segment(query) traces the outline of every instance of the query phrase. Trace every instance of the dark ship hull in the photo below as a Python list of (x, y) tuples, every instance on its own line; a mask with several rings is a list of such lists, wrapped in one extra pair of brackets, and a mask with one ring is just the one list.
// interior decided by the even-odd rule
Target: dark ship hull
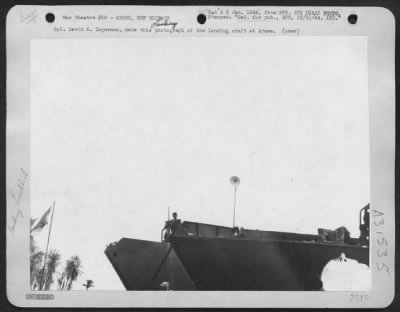
[(127, 290), (158, 290), (162, 289), (181, 290), (321, 290), (322, 284), (320, 279), (323, 268), (331, 260), (339, 258), (342, 253), (347, 257), (369, 266), (369, 248), (362, 245), (358, 239), (346, 237), (344, 231), (330, 231), (326, 238), (316, 235), (250, 230), (236, 231), (232, 228), (188, 222), (184, 222), (166, 242), (154, 242), (123, 238), (119, 242), (109, 245), (105, 252)]

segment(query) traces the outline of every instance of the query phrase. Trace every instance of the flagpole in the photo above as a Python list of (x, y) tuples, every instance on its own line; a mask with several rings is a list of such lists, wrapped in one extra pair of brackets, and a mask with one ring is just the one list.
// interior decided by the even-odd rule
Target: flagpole
[(235, 226), (235, 216), (236, 200), (236, 187), (235, 185), (234, 192), (234, 204), (233, 219), (233, 229)]
[(49, 230), (47, 243), (45, 255), (45, 260), (44, 260), (42, 276), (41, 283), (39, 290), (43, 290), (45, 275), (46, 265), (49, 244), (51, 231), (52, 227), (54, 213), (55, 207), (55, 201), (53, 201), (52, 213), (50, 225)]

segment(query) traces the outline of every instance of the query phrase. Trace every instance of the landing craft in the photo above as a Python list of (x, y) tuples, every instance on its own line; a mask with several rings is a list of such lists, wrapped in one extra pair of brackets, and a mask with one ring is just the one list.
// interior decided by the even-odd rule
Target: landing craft
[(161, 242), (124, 238), (106, 248), (105, 253), (127, 290), (288, 290), (323, 290), (321, 274), (325, 266), (333, 259), (347, 258), (369, 266), (369, 204), (360, 210), (360, 237), (352, 238), (346, 228), (342, 227), (335, 230), (318, 229), (318, 234), (304, 234), (243, 229), (235, 226), (229, 227), (187, 221), (181, 222), (177, 218), (175, 222), (168, 221), (162, 232)]

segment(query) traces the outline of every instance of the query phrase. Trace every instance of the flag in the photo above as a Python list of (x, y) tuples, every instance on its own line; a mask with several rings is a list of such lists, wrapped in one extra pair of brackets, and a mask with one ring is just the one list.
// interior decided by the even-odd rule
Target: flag
[(30, 224), (31, 228), (33, 225), (33, 223), (34, 225), (37, 220), (37, 218), (31, 218), (30, 220)]
[(36, 223), (32, 225), (30, 232), (31, 233), (35, 232), (40, 231), (44, 228), (45, 225), (48, 224), (48, 219), (47, 221), (49, 214), (50, 216), (51, 206), (44, 214)]

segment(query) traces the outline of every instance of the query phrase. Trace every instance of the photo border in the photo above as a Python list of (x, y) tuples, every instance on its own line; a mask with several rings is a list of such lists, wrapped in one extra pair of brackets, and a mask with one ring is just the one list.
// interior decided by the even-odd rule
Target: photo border
[[(371, 126), (375, 125), (375, 129), (377, 129), (376, 131), (380, 132), (378, 136), (375, 131), (372, 134), (377, 136), (374, 138), (370, 137), (372, 141), (379, 144), (383, 143), (383, 148), (387, 148), (388, 147), (384, 145), (384, 140), (379, 140), (383, 138), (379, 135), (382, 135), (381, 131), (385, 132), (380, 129), (387, 129), (384, 127), (391, 125), (392, 125), (394, 129), (394, 118), (393, 119), (390, 117), (394, 117), (394, 113), (395, 115), (394, 108), (394, 91), (395, 93), (394, 86), (394, 82), (393, 80), (393, 85), (390, 85), (388, 93), (390, 93), (390, 94), (384, 103), (389, 106), (388, 111), (381, 112), (383, 111), (379, 110), (382, 109), (378, 106), (377, 99), (376, 102), (376, 106), (378, 107), (374, 107), (377, 109), (378, 115), (384, 113), (388, 115), (387, 118), (389, 118), (389, 123), (380, 124), (382, 123), (376, 124), (372, 119), (371, 122)], [(390, 229), (389, 232), (392, 232), (390, 236), (391, 238), (391, 247), (394, 247), (390, 249), (388, 249), (393, 251), (395, 250), (394, 245), (394, 236), (395, 220), (396, 220), (396, 225), (398, 225), (398, 219), (399, 218), (395, 219), (394, 213), (394, 195), (393, 198), (393, 203), (385, 203), (385, 205), (392, 206), (393, 208), (393, 213), (388, 212), (390, 213), (385, 212), (385, 215), (388, 215), (389, 217), (385, 219), (385, 226), (389, 225)], [(386, 300), (382, 302), (382, 301), (377, 304), (379, 305), (374, 306), (362, 305), (364, 304), (356, 305), (349, 305), (348, 302), (344, 306), (338, 299), (340, 298), (333, 298), (333, 300), (337, 303), (334, 307), (382, 307), (390, 305), (391, 302), (394, 295), (394, 284), (393, 286), (393, 292), (388, 295), (390, 296), (384, 299)], [(385, 12), (383, 15), (379, 16), (381, 18), (377, 18), (376, 24), (371, 25), (371, 29), (376, 30), (383, 26), (382, 21), (383, 20), (387, 22), (386, 26), (390, 24), (394, 31), (394, 27), (393, 22), (394, 22), (393, 17), (390, 12), (384, 9), (383, 8), (381, 12)], [(371, 154), (371, 165), (373, 168), (371, 170), (371, 186), (372, 185), (374, 181), (381, 182), (383, 178), (379, 175), (382, 174), (381, 168), (378, 166), (373, 166), (374, 162), (376, 163), (376, 157), (380, 158), (379, 157), (379, 152), (378, 155)], [(392, 193), (394, 193), (394, 182), (392, 188), (390, 188), (388, 192), (390, 194), (384, 193), (384, 195), (374, 193), (374, 186), (372, 186), (371, 195), (371, 210), (374, 210), (374, 205), (378, 205), (375, 203), (381, 203), (381, 201), (385, 201), (385, 199)], [(169, 295), (161, 294), (157, 291), (157, 296), (161, 297), (160, 302), (155, 303), (153, 298), (154, 294), (152, 295), (148, 293), (150, 292), (146, 292), (145, 297), (152, 302), (153, 306), (163, 307), (168, 306), (164, 304), (170, 302), (172, 300)], [(379, 57), (379, 66), (390, 67), (390, 63), (394, 61), (394, 53), (392, 53), (393, 55), (386, 55), (388, 56), (383, 58)], [(215, 294), (215, 292), (202, 292), (202, 294), (206, 294), (208, 299), (211, 303), (219, 301), (218, 297), (221, 296), (225, 295), (225, 292), (218, 292), (218, 294)], [(369, 35), (369, 44), (375, 47), (374, 42), (374, 41), (378, 42), (384, 37), (389, 35), (388, 33), (389, 32), (383, 33), (379, 33), (379, 31), (377, 31), (378, 33), (371, 37)], [(24, 301), (24, 299), (19, 295), (21, 294), (16, 294), (10, 291), (8, 293), (8, 300), (10, 300), (11, 304), (22, 306), (19, 303), (22, 301), (14, 301), (13, 299), (21, 300)], [(291, 298), (291, 302), (287, 302), (287, 298), (285, 307), (291, 306), (294, 307), (298, 307), (299, 305), (294, 302), (298, 296), (295, 295), (299, 294), (303, 292), (293, 292), (293, 298)], [(376, 79), (375, 74), (370, 74), (369, 80), (369, 85), (372, 86), (376, 83), (379, 82), (379, 79)], [(96, 293), (97, 292), (93, 291), (90, 295), (85, 293), (82, 295), (85, 295), (85, 301), (94, 302), (91, 300), (95, 300), (94, 296), (92, 293)], [(114, 301), (115, 302), (114, 300), (118, 300), (120, 299), (115, 296), (115, 294), (113, 294), (106, 300), (110, 303)], [(377, 56), (379, 54), (377, 51), (371, 53), (370, 49), (369, 51), (369, 57), (378, 60), (378, 57), (373, 56), (375, 52)], [(33, 304), (29, 306), (36, 306), (40, 307), (43, 306), (43, 302), (37, 301), (34, 302), (38, 304)], [(320, 303), (316, 305), (312, 305), (312, 307), (318, 307), (329, 306)], [(235, 307), (250, 307), (249, 305), (241, 306), (239, 301), (239, 303), (237, 304), (232, 305)], [(357, 12), (368, 10), (368, 8), (356, 8)], [(55, 305), (51, 304), (51, 302), (56, 302), (51, 300), (50, 304), (45, 306), (68, 306), (66, 305)], [(8, 142), (7, 145), (12, 144), (12, 138), (8, 137), (7, 138)], [(393, 44), (393, 49), (394, 49), (394, 32), (390, 33), (390, 36), (393, 36), (392, 38)], [(210, 305), (204, 305), (201, 307), (213, 307), (217, 306), (212, 304)], [(21, 205), (25, 205), (24, 201), (27, 201), (28, 196), (27, 195), (23, 201), (22, 201)], [(371, 61), (369, 58), (369, 72), (371, 73)], [(131, 301), (130, 303), (128, 299), (127, 305), (123, 305), (127, 307), (131, 307)], [(15, 126), (19, 127), (27, 127), (26, 123), (25, 125), (21, 124)], [(254, 305), (253, 307), (263, 307), (266, 305), (262, 304), (258, 306)], [(377, 180), (372, 179), (372, 177), (375, 177), (376, 175), (380, 178)], [(394, 260), (393, 258), (393, 263), (390, 263), (391, 268), (394, 268)], [(371, 223), (375, 222), (374, 221), (372, 213), (371, 214)], [(188, 300), (193, 302), (192, 300), (196, 298), (194, 298), (189, 296)], [(23, 153), (20, 154), (22, 160), (24, 156), (30, 158), (26, 155), (23, 155)], [(394, 155), (390, 155), (393, 159), (393, 168), (394, 170)], [(374, 257), (374, 255), (372, 255), (371, 263), (377, 263), (373, 261)], [(393, 139), (393, 145), (394, 143), (394, 133), (392, 134), (393, 136), (389, 139)], [(86, 307), (93, 306), (93, 305), (88, 305), (84, 304), (85, 305), (78, 305), (81, 306), (88, 306)], [(233, 307), (230, 305), (223, 305), (223, 307)], [(8, 97), (10, 96), (10, 91), (8, 90), (7, 89)], [(387, 151), (387, 152), (391, 153), (391, 149), (390, 147)], [(76, 296), (74, 291), (74, 294), (71, 299), (75, 298)], [(27, 140), (28, 144), (29, 144), (29, 138), (23, 138)], [(113, 307), (116, 305), (107, 305), (108, 307)], [(391, 74), (394, 79), (394, 70)], [(12, 110), (7, 110), (9, 111), (7, 112), (12, 114)], [(381, 45), (378, 49), (384, 49)], [(105, 303), (99, 306), (107, 306), (106, 305)], [(176, 306), (181, 306), (179, 305), (171, 305), (171, 307)], [(202, 305), (195, 305), (196, 307), (200, 307)], [(4, 215), (4, 219), (7, 221), (8, 220)], [(376, 67), (378, 62), (374, 62)], [(370, 227), (372, 231), (375, 227)], [(245, 300), (247, 301), (247, 300), (251, 301), (251, 299), (250, 298)], [(397, 275), (397, 271), (396, 269), (395, 271), (396, 276)], [(143, 307), (146, 305), (137, 305)], [(386, 168), (386, 170), (390, 170), (390, 168)], [(394, 194), (396, 194), (396, 196), (398, 196), (398, 192)], [(28, 241), (26, 245), (28, 249)], [(397, 289), (398, 288), (398, 284), (397, 283), (396, 288)], [(104, 291), (97, 291), (100, 292), (104, 293)], [(337, 7), (335, 7), (335, 9), (340, 9)], [(8, 76), (8, 83), (10, 81)], [(371, 246), (371, 251), (373, 248), (373, 246)], [(98, 306), (100, 305), (96, 304), (94, 306)], [(380, 151), (385, 151), (381, 149), (380, 149)], [(26, 157), (24, 161), (28, 161), (26, 159)], [(377, 187), (381, 187), (379, 184)], [(380, 220), (376, 222), (380, 223)], [(377, 244), (375, 242), (375, 248)], [(53, 292), (49, 292), (49, 294), (51, 293), (55, 293)], [(182, 306), (186, 307), (186, 304)], [(24, 64), (18, 64), (20, 65), (18, 66), (22, 65)], [(370, 91), (370, 96), (371, 94), (371, 89)], [(40, 292), (43, 293), (47, 293), (45, 292)], [(305, 9), (304, 7), (301, 9)], [(372, 38), (372, 42), (371, 44), (371, 40)], [(19, 80), (21, 79), (19, 76)], [(24, 82), (25, 86), (26, 82)], [(381, 198), (381, 197), (385, 197), (385, 198)], [(375, 230), (377, 230), (377, 228), (375, 228)], [(11, 80), (13, 79), (12, 77)], [(397, 174), (396, 177), (398, 176)], [(9, 246), (8, 244), (7, 247)], [(393, 281), (394, 283), (394, 278)], [(373, 284), (374, 286), (374, 281)], [(174, 296), (176, 295), (175, 293)], [(251, 297), (252, 295), (249, 296)], [(396, 268), (397, 269), (397, 265)]]

